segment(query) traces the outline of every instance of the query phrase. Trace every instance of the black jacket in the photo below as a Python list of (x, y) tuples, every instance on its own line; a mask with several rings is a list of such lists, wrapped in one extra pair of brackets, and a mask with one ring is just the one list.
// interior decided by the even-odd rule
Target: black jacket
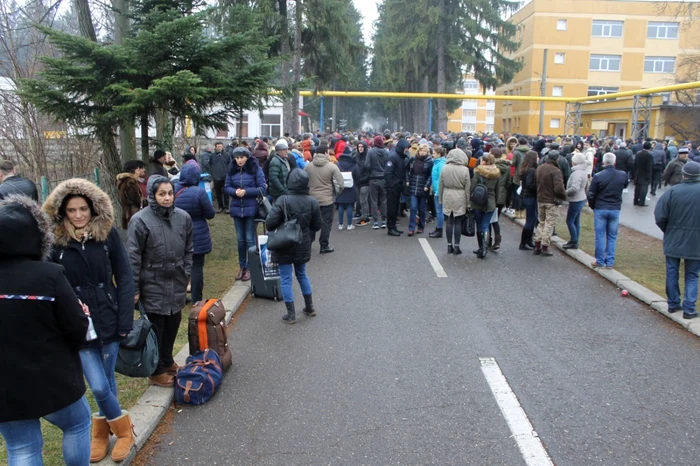
[(700, 182), (696, 179), (687, 179), (671, 188), (662, 195), (655, 207), (655, 222), (664, 233), (663, 246), (666, 257), (681, 258), (688, 260), (700, 260), (700, 207), (697, 202), (700, 197)]
[(30, 180), (17, 175), (15, 175), (5, 179), (5, 180), (0, 186), (0, 200), (1, 200), (10, 195), (15, 194), (22, 194), (37, 202), (38, 202), (38, 192), (35, 184)]
[(589, 205), (592, 209), (605, 210), (620, 210), (621, 208), (623, 191), (629, 184), (627, 173), (616, 169), (614, 166), (608, 166), (593, 176), (588, 193), (588, 201)]
[(319, 231), (322, 225), (322, 219), (319, 205), (317, 201), (309, 195), (309, 176), (304, 170), (295, 169), (290, 172), (287, 188), (288, 193), (279, 197), (276, 201), (268, 215), (266, 221), (267, 230), (273, 231), (283, 224), (285, 220), (285, 210), (288, 219), (295, 219), (302, 229), (303, 237), (302, 245), (289, 249), (272, 251), (272, 260), (280, 264), (292, 264), (309, 262), (311, 255), (311, 233)]
[(654, 149), (651, 154), (653, 158), (653, 170), (664, 170), (668, 162), (666, 151), (662, 149), (661, 144), (657, 145), (658, 149)]
[(356, 158), (358, 167), (360, 172), (360, 176), (357, 183), (357, 187), (362, 187), (369, 186), (370, 175), (370, 171), (365, 165), (366, 158), (369, 151), (369, 146), (363, 142), (359, 142), (357, 146), (362, 145), (365, 150), (361, 153), (357, 150), (352, 153)]
[[(419, 174), (415, 168), (415, 164), (418, 159), (418, 156), (409, 159), (405, 169), (406, 181), (409, 185), (409, 194), (419, 197), (424, 197), (429, 196), (429, 191), (432, 184), (432, 177), (433, 159), (429, 154), (423, 161), (423, 170)], [(427, 186), (428, 191), (424, 190)]]
[[(628, 149), (624, 148), (620, 148), (614, 152), (615, 156), (616, 156), (615, 169), (620, 170), (626, 172), (630, 172), (634, 166), (634, 161), (632, 151)], [(602, 162), (602, 156), (601, 158), (601, 164)]]
[(390, 154), (384, 147), (379, 148), (375, 147), (369, 151), (364, 164), (365, 168), (369, 171), (369, 175), (370, 179), (385, 179), (386, 164)]
[(524, 198), (537, 198), (537, 187), (536, 168), (532, 167), (526, 171), (524, 175), (521, 175), (521, 186), (522, 184), (521, 196)]
[[(569, 177), (571, 176), (571, 166), (567, 156), (560, 153), (558, 162), (558, 166), (562, 174), (564, 185), (565, 186), (567, 185)], [(563, 146), (566, 147), (571, 147), (569, 146)]]
[(163, 164), (159, 163), (157, 160), (151, 159), (149, 164), (148, 171), (148, 176), (160, 175), (161, 176), (168, 177), (168, 173), (166, 169)]
[(653, 162), (653, 158), (651, 154), (648, 150), (640, 150), (635, 157), (635, 183), (644, 184), (651, 184)]
[(386, 164), (386, 169), (384, 174), (385, 186), (387, 190), (393, 189), (402, 191), (405, 183), (404, 181), (405, 177), (405, 159), (396, 152), (392, 150), (387, 159)]
[(0, 202), (0, 296), (0, 336), (0, 373), (4, 374), (0, 379), (0, 422), (35, 419), (60, 410), (79, 400), (86, 393), (82, 369), (78, 352), (85, 341), (88, 322), (65, 276), (62, 266), (40, 260), (47, 257), (50, 247), (50, 228), (47, 217), (41, 213), (38, 206), (23, 197), (19, 199), (13, 196)]

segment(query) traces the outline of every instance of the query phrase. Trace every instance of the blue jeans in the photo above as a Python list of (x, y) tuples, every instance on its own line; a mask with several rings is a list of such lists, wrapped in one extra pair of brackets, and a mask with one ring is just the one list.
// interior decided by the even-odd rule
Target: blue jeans
[(477, 231), (478, 233), (485, 232), (489, 231), (490, 222), (494, 211), (486, 212), (476, 209), (478, 210), (474, 210)]
[(567, 214), (566, 221), (570, 234), (570, 241), (577, 244), (579, 239), (580, 231), (581, 230), (580, 221), (581, 213), (585, 205), (585, 200), (574, 202), (570, 202), (568, 208)]
[[(44, 416), (46, 420), (63, 431), (62, 450), (64, 463), (68, 466), (88, 466), (90, 462), (90, 429), (91, 423), (90, 408), (84, 395), (76, 402), (58, 411)], [(40, 419), (33, 419), (0, 423), (0, 434), (4, 439), (9, 461), (8, 466), (43, 466), (42, 455), (43, 440)]]
[(594, 209), (595, 247), (595, 257), (598, 264), (609, 267), (613, 266), (615, 262), (616, 241), (618, 232), (620, 210), (602, 210)]
[(233, 217), (237, 238), (239, 265), (242, 268), (249, 268), (249, 264), (247, 255), (248, 249), (256, 244), (256, 240), (255, 217)]
[(293, 268), (302, 292), (303, 296), (312, 295), (312, 289), (311, 284), (306, 273), (306, 263), (297, 263), (295, 264), (279, 264), (282, 291), (284, 302), (289, 303), (294, 302), (293, 287), (293, 279), (292, 274)]
[(419, 216), (418, 228), (422, 230), (424, 229), (426, 220), (426, 196), (420, 196), (410, 195), (410, 209), (409, 226), (409, 230), (412, 231), (416, 229), (416, 214), (420, 215)]
[(436, 228), (442, 230), (444, 226), (444, 224), (443, 207), (441, 203), (439, 203), (439, 196), (434, 196), (434, 200), (436, 208)]
[(84, 374), (97, 403), (100, 416), (104, 416), (109, 420), (115, 419), (123, 414), (117, 398), (117, 390), (115, 378), (115, 369), (117, 357), (119, 349), (119, 341), (103, 345), (102, 348), (85, 348), (79, 352)]
[[(684, 259), (685, 265), (685, 294), (682, 307), (684, 314), (689, 315), (697, 315), (696, 304), (698, 293), (698, 275), (700, 271), (700, 260), (692, 260)], [(673, 309), (681, 308), (681, 298), (679, 284), (679, 280), (680, 258), (666, 257), (666, 289), (668, 308)]]
[(526, 212), (526, 220), (524, 228), (530, 230), (534, 230), (538, 221), (538, 210), (537, 199), (533, 197), (521, 198), (521, 204), (524, 208)]
[(350, 203), (339, 203), (338, 206), (339, 225), (343, 226), (343, 217), (346, 216), (347, 218), (347, 224), (348, 226), (352, 225), (353, 210), (354, 204)]

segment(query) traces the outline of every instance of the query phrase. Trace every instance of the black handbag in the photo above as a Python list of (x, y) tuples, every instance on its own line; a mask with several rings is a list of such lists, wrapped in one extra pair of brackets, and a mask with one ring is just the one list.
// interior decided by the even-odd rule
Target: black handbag
[(125, 339), (121, 341), (116, 363), (116, 372), (131, 377), (147, 377), (151, 375), (157, 367), (159, 360), (159, 353), (158, 342), (154, 326), (147, 317), (141, 303), (139, 303), (139, 311), (140, 315), (138, 319), (134, 321), (132, 330)]
[(302, 230), (296, 219), (288, 219), (286, 198), (283, 199), (284, 223), (274, 231), (268, 232), (267, 248), (271, 250), (283, 250), (295, 247), (301, 244), (303, 240), (303, 235)]
[(473, 209), (467, 209), (467, 213), (465, 215), (462, 220), (461, 231), (461, 235), (464, 236), (471, 237), (475, 236), (476, 231), (475, 224), (475, 214)]
[(271, 204), (267, 198), (263, 193), (263, 189), (259, 187), (257, 200), (258, 206), (257, 218), (260, 219), (265, 220), (272, 208)]

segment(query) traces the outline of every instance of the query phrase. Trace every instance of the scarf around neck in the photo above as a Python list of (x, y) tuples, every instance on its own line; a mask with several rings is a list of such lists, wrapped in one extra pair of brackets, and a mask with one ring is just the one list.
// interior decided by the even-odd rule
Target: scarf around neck
[(93, 237), (91, 230), (92, 222), (91, 220), (84, 228), (79, 229), (75, 228), (71, 222), (65, 217), (63, 221), (64, 228), (70, 237), (74, 240), (82, 245)]

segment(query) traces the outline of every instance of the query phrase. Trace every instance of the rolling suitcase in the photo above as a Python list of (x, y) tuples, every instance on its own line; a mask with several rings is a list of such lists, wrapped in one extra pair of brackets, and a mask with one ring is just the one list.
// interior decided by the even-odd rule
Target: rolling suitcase
[(214, 299), (210, 299), (201, 302), (198, 306), (194, 307), (189, 311), (188, 330), (188, 339), (190, 355), (193, 355), (198, 352), (210, 349), (216, 352), (221, 362), (223, 369), (228, 368), (232, 363), (232, 353), (228, 345), (225, 321), (226, 311), (220, 300)]
[[(256, 245), (249, 248), (248, 253), (248, 260), (250, 268), (251, 282), (251, 291), (254, 297), (259, 298), (271, 299), (277, 301), (282, 301), (281, 281), (279, 277), (272, 279), (265, 279), (261, 262), (258, 238), (256, 233)], [(262, 223), (264, 227), (264, 220), (256, 220), (256, 223)]]

